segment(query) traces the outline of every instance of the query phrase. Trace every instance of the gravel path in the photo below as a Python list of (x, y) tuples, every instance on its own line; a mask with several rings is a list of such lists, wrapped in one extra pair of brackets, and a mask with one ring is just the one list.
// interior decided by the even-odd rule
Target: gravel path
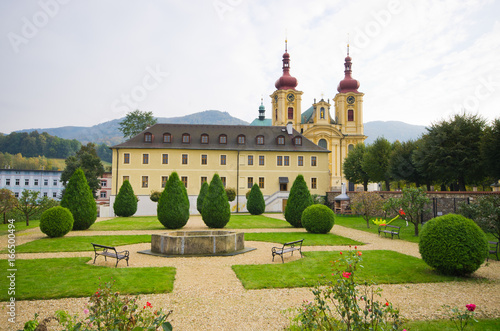
[[(230, 257), (213, 257), (167, 258), (138, 254), (137, 251), (151, 248), (149, 243), (124, 246), (120, 247), (131, 251), (130, 267), (163, 266), (172, 266), (177, 269), (173, 293), (141, 295), (141, 300), (151, 302), (154, 307), (163, 307), (167, 310), (173, 309), (171, 319), (175, 330), (279, 330), (288, 324), (288, 318), (281, 312), (287, 308), (299, 306), (303, 300), (311, 300), (313, 296), (309, 288), (245, 290), (230, 267), (235, 264), (271, 264), (271, 243), (246, 241), (246, 246), (258, 249), (247, 253)], [(478, 317), (500, 317), (500, 262), (491, 260), (489, 265), (482, 266), (473, 276), (479, 278), (486, 278), (491, 281), (418, 284), (381, 285), (383, 298), (390, 301), (401, 310), (402, 315), (410, 319), (422, 319), (442, 317), (438, 309), (444, 304), (455, 306), (463, 306), (468, 303), (475, 303), (478, 307)], [(67, 298), (69, 299), (24, 301), (17, 302), (17, 325), (6, 322), (4, 312), (0, 324), (0, 330), (14, 330), (21, 329), (25, 321), (32, 318), (35, 312), (39, 312), (42, 318), (50, 316), (57, 310), (63, 309), (73, 314), (78, 312), (81, 316), (87, 298)], [(372, 250), (379, 249), (392, 250), (412, 256), (420, 257), (417, 244), (404, 241), (381, 238), (373, 234), (336, 225), (333, 229), (333, 233), (366, 243), (361, 250)], [(93, 256), (93, 252), (67, 252), (63, 253), (47, 253), (17, 254), (17, 259), (26, 259), (60, 257)], [(37, 228), (28, 230), (17, 236), (17, 243), (19, 244), (44, 237)], [(207, 229), (199, 216), (192, 216), (185, 228), (188, 230)], [(345, 249), (345, 247), (323, 246), (306, 246), (303, 251), (334, 250)], [(304, 231), (299, 229), (250, 229), (243, 232), (265, 232)], [(162, 233), (166, 230), (156, 231), (113, 231), (112, 234), (141, 234)], [(111, 232), (91, 231), (71, 232), (71, 236), (109, 234)], [(114, 262), (98, 259), (96, 264), (108, 267), (114, 267)], [(0, 247), (6, 247), (6, 236), (1, 236)], [(290, 261), (300, 258), (295, 255), (286, 259)], [(273, 214), (268, 216), (279, 218), (283, 215)], [(118, 267), (128, 267), (122, 261)], [(5, 302), (1, 308), (5, 312)], [(0, 258), (6, 259), (5, 253)]]

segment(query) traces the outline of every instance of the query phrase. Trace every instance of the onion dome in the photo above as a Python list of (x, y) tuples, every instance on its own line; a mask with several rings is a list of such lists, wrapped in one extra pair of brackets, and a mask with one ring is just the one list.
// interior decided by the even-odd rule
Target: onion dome
[(283, 75), (276, 81), (275, 86), (278, 90), (286, 90), (291, 89), (295, 90), (295, 89), (298, 84), (298, 82), (296, 78), (291, 76), (289, 72), (290, 68), (290, 56), (288, 52), (287, 51), (287, 43), (285, 40), (285, 52), (283, 55)]
[(261, 98), (261, 105), (259, 107), (259, 120), (264, 120), (265, 118), (265, 106), (263, 104), (263, 98)]
[(344, 70), (345, 75), (344, 79), (339, 83), (337, 90), (340, 93), (354, 92), (358, 93), (358, 89), (360, 85), (359, 81), (351, 77), (352, 72), (351, 67), (352, 65), (351, 58), (349, 55), (349, 46), (348, 44), (347, 52), (347, 56), (345, 59), (345, 72)]

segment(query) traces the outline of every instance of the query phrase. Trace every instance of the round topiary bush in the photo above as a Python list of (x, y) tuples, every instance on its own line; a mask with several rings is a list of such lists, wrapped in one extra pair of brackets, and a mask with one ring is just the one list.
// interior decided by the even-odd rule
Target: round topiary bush
[(332, 228), (334, 224), (335, 215), (333, 211), (325, 205), (316, 204), (310, 206), (305, 209), (302, 215), (302, 224), (307, 231), (311, 233), (318, 233), (325, 234), (329, 232)]
[(56, 206), (49, 209), (42, 213), (39, 226), (41, 231), (45, 234), (50, 237), (61, 237), (68, 233), (68, 232), (72, 230), (74, 221), (73, 216), (70, 210), (66, 208), (60, 206)]
[(420, 234), (419, 250), (423, 260), (430, 266), (442, 273), (448, 275), (461, 276), (470, 274), (477, 270), (487, 257), (488, 251), (488, 243), (485, 234), (472, 220), (468, 219), (461, 215), (451, 214), (447, 214), (430, 220), (424, 225)]

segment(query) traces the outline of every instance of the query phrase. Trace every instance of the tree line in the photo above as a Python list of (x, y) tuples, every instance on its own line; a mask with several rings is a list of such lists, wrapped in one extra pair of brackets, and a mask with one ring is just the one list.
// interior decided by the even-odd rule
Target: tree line
[(466, 186), (482, 186), (483, 190), (490, 189), (490, 185), (500, 179), (500, 123), (500, 119), (496, 119), (489, 125), (485, 119), (478, 115), (464, 113), (454, 115), (449, 119), (431, 125), (423, 135), (416, 141), (397, 142), (391, 143), (382, 137), (377, 138), (372, 145), (357, 144), (348, 154), (343, 165), (345, 178), (354, 184), (363, 184), (365, 192), (369, 182), (383, 182), (386, 190), (390, 190), (392, 183), (396, 182), (398, 186), (402, 183), (406, 185), (425, 186), (430, 191), (432, 185), (437, 186), (443, 191), (466, 191)]

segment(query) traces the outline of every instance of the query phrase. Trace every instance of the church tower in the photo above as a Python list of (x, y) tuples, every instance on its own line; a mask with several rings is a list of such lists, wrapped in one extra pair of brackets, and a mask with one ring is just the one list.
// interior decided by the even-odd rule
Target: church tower
[(294, 129), (300, 132), (301, 114), (301, 97), (303, 92), (296, 90), (298, 83), (296, 78), (290, 75), (290, 56), (287, 50), (287, 41), (285, 41), (285, 52), (283, 55), (283, 75), (276, 81), (275, 86), (277, 90), (270, 96), (272, 99), (272, 126), (285, 126), (289, 123), (293, 124)]

